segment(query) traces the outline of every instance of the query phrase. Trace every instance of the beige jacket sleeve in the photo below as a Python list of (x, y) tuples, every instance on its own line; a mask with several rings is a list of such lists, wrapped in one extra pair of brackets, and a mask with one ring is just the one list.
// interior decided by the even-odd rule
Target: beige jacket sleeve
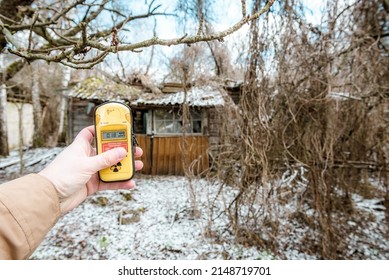
[(47, 233), (54, 225), (60, 216), (60, 209), (58, 196), (53, 186), (48, 180), (41, 176), (36, 174), (31, 174), (0, 185), (0, 259), (25, 259), (29, 257), (44, 238)]

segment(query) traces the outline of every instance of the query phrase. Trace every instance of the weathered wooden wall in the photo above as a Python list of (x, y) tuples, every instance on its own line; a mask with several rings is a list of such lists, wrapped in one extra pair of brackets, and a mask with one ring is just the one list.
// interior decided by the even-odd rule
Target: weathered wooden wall
[(209, 145), (218, 145), (219, 143), (219, 139), (220, 129), (222, 122), (221, 116), (222, 112), (222, 108), (209, 108), (208, 111), (208, 123), (209, 129), (208, 127), (209, 141)]
[(209, 165), (207, 151), (209, 144), (208, 136), (178, 136), (160, 137), (156, 136), (152, 137), (148, 135), (137, 135), (137, 141), (144, 152), (142, 159), (144, 167), (141, 173), (155, 175), (184, 175), (184, 164), (185, 160), (194, 174), (199, 174), (208, 169)]
[(87, 110), (88, 101), (84, 100), (74, 99), (69, 103), (68, 114), (68, 144), (70, 144), (80, 131), (84, 128), (88, 126), (93, 125), (93, 115), (88, 115), (86, 114)]

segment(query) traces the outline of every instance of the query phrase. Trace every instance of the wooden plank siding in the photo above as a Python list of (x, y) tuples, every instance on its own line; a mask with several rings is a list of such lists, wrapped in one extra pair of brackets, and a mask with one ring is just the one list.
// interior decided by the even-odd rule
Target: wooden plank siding
[(83, 100), (71, 100), (71, 103), (69, 104), (68, 111), (68, 131), (67, 144), (70, 144), (82, 129), (86, 127), (94, 124), (93, 119), (93, 114), (87, 115), (86, 113), (88, 102), (89, 101)]
[(156, 136), (152, 137), (148, 135), (136, 135), (139, 146), (143, 149), (144, 153), (141, 159), (144, 163), (144, 167), (141, 173), (155, 175), (185, 175), (184, 164), (186, 162), (191, 172), (197, 175), (209, 168), (207, 151), (209, 144), (208, 136), (172, 136), (164, 137)]

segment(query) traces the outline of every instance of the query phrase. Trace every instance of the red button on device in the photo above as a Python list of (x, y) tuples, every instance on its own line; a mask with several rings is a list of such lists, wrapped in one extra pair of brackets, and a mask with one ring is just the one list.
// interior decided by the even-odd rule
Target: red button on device
[(126, 142), (109, 142), (111, 143), (106, 143), (102, 144), (102, 152), (105, 152), (112, 149), (116, 148), (121, 147), (125, 148), (128, 153), (128, 143)]

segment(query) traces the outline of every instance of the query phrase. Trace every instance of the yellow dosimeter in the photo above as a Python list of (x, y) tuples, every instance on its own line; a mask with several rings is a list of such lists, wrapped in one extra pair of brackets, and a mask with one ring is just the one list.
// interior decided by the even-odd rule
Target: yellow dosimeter
[(114, 148), (121, 147), (125, 148), (127, 151), (127, 156), (121, 161), (109, 167), (99, 171), (99, 176), (102, 181), (107, 182), (123, 181), (130, 180), (134, 175), (134, 168), (133, 141), (132, 116), (130, 108), (124, 104), (117, 102), (106, 102), (96, 107), (94, 115), (96, 145), (97, 153), (99, 154)]

